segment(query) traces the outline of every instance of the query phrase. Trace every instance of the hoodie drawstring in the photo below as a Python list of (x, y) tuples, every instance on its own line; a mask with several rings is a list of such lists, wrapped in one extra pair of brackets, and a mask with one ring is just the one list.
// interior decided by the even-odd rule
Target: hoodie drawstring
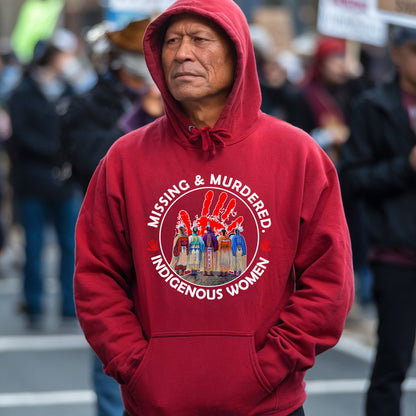
[(192, 134), (189, 136), (189, 140), (192, 144), (201, 140), (201, 146), (203, 151), (209, 151), (211, 156), (215, 156), (217, 147), (219, 144), (221, 147), (225, 147), (225, 140), (231, 137), (229, 133), (224, 129), (213, 129), (210, 127), (205, 127), (202, 129), (198, 129), (193, 126), (189, 126), (189, 130)]

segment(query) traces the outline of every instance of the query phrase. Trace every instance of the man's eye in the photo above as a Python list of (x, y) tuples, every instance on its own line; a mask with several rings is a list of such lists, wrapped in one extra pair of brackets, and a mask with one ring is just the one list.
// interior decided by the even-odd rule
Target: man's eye
[(172, 44), (176, 43), (178, 40), (178, 38), (170, 38), (166, 39), (165, 43), (169, 45)]
[(200, 37), (195, 37), (194, 40), (196, 42), (203, 42), (207, 41), (207, 39)]

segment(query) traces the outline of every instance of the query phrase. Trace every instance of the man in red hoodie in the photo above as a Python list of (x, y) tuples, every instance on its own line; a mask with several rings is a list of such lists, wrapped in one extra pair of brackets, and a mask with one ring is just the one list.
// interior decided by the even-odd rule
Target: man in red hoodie
[[(353, 299), (353, 285), (350, 244), (334, 166), (317, 144), (303, 131), (262, 113), (260, 109), (261, 98), (252, 44), (244, 15), (232, 0), (179, 0), (150, 24), (143, 39), (147, 66), (164, 99), (165, 115), (154, 122), (119, 139), (101, 162), (89, 186), (77, 227), (77, 251), (75, 285), (77, 311), (81, 325), (89, 342), (103, 362), (105, 371), (120, 383), (126, 410), (130, 416), (158, 416), (303, 415), (305, 370), (313, 366), (316, 355), (331, 347), (338, 341)], [(217, 237), (224, 228), (232, 242), (236, 227), (244, 227), (246, 263), (241, 273), (224, 278), (219, 270), (213, 270), (213, 276), (203, 276), (203, 261), (199, 270), (185, 271), (183, 276), (170, 266), (173, 233), (181, 223), (187, 235), (203, 235), (208, 223)]]

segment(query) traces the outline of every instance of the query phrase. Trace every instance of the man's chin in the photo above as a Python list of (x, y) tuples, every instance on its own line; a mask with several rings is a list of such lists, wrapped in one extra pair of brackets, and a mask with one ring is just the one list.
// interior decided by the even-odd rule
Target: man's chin
[(197, 102), (204, 99), (205, 95), (202, 93), (200, 88), (183, 88), (179, 90), (178, 90), (173, 93), (172, 94), (177, 101), (181, 103), (193, 102)]

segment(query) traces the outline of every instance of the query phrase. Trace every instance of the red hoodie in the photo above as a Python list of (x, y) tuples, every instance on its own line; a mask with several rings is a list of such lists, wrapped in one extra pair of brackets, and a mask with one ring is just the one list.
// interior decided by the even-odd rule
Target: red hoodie
[[(77, 225), (75, 288), (77, 312), (87, 339), (104, 364), (105, 371), (121, 383), (124, 402), (130, 416), (176, 416), (287, 415), (302, 405), (305, 399), (303, 373), (314, 364), (315, 355), (337, 343), (353, 299), (353, 283), (349, 237), (342, 207), (336, 171), (326, 155), (306, 133), (260, 112), (260, 93), (253, 50), (246, 21), (240, 9), (230, 0), (180, 0), (149, 25), (144, 41), (146, 59), (152, 75), (163, 96), (166, 115), (154, 122), (119, 139), (101, 162), (90, 184)], [(160, 40), (169, 16), (185, 12), (194, 12), (212, 19), (223, 28), (234, 43), (237, 54), (237, 72), (232, 92), (216, 126), (202, 131), (196, 130), (167, 90), (161, 67)], [(208, 223), (215, 236), (204, 236)], [(213, 276), (205, 276), (204, 271), (213, 271)]]

